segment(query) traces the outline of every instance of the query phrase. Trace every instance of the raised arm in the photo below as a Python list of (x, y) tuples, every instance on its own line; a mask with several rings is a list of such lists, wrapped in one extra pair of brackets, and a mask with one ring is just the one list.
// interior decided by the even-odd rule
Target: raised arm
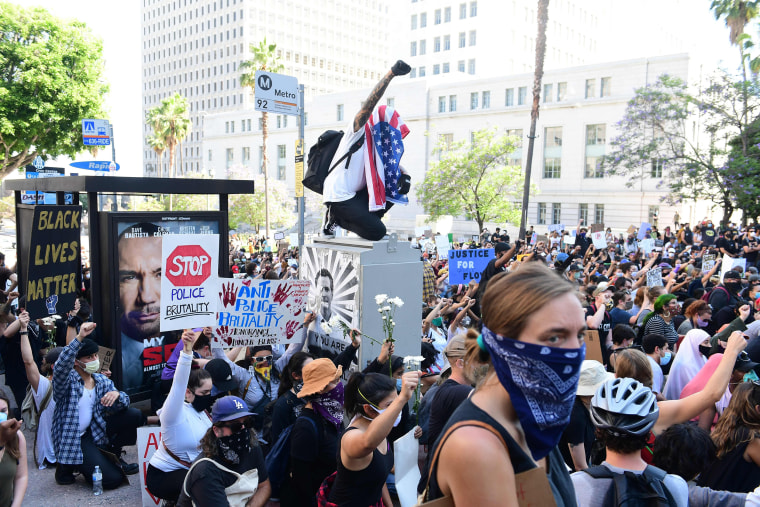
[(160, 418), (162, 425), (162, 429), (178, 423), (182, 420), (182, 405), (185, 399), (185, 395), (192, 366), (193, 354), (193, 346), (197, 339), (200, 333), (195, 333), (191, 331), (185, 331), (182, 336), (182, 351), (179, 355), (170, 391), (162, 408)]
[(27, 379), (35, 392), (37, 391), (40, 378), (40, 373), (36, 363), (34, 360), (33, 354), (29, 340), (28, 333), (29, 314), (25, 311), (22, 311), (17, 320), (20, 326), (20, 346), (22, 358), (26, 372)]
[(275, 366), (278, 371), (281, 372), (295, 353), (302, 350), (308, 335), (308, 328), (311, 322), (316, 321), (316, 315), (312, 312), (307, 312), (304, 318), (303, 326), (301, 331), (299, 340), (294, 340), (288, 347), (283, 355), (276, 361)]
[(354, 118), (353, 127), (353, 132), (358, 132), (367, 121), (372, 113), (373, 109), (377, 104), (393, 78), (399, 76), (407, 74), (411, 71), (411, 67), (401, 60), (398, 60), (388, 72), (383, 77), (372, 90), (367, 98), (362, 104), (361, 108)]

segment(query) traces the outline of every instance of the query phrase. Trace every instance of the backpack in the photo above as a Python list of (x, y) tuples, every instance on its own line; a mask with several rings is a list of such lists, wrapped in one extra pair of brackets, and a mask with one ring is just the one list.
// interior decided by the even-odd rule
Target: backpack
[[(295, 422), (282, 431), (270, 449), (265, 459), (265, 463), (271, 485), (274, 491), (279, 491), (284, 483), (289, 471), (291, 440), (291, 435)], [(304, 416), (313, 426), (316, 433), (319, 437), (319, 432), (315, 422), (309, 417)]]
[(612, 483), (606, 493), (602, 505), (624, 507), (676, 507), (677, 503), (672, 495), (664, 485), (664, 480), (666, 476), (666, 472), (649, 464), (641, 474), (626, 471), (622, 474), (616, 473), (603, 465), (589, 468), (583, 471), (596, 479), (612, 479)]
[(22, 419), (29, 430), (36, 433), (41, 413), (43, 411), (47, 408), (52, 397), (52, 383), (41, 400), (41, 405), (38, 409), (34, 401), (34, 397), (31, 385), (27, 385), (26, 394), (23, 400), (21, 408), (21, 413)]
[(360, 137), (338, 161), (334, 164), (330, 165), (344, 135), (343, 131), (327, 130), (320, 135), (316, 144), (311, 147), (309, 151), (307, 163), (307, 169), (302, 182), (305, 187), (318, 194), (322, 194), (325, 179), (332, 170), (345, 159), (347, 169), (352, 155), (361, 148), (364, 142), (364, 136)]
[(728, 298), (730, 302), (731, 297), (730, 293), (724, 287), (716, 286), (711, 291), (707, 292), (706, 292), (702, 295), (701, 300), (708, 302), (709, 302), (710, 297), (716, 289), (720, 289), (724, 291), (728, 297)]

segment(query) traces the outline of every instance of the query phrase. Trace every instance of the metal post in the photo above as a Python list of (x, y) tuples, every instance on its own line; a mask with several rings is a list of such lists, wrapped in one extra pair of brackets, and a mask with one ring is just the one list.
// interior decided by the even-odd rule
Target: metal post
[[(300, 106), (299, 137), (303, 152), (302, 157), (304, 157), (305, 153), (304, 139), (305, 135), (305, 115), (304, 92), (304, 84), (299, 84)], [(300, 256), (304, 243), (304, 232), (305, 202), (305, 198), (302, 194), (298, 199), (299, 217), (298, 242), (299, 250), (299, 254)], [(295, 183), (298, 185), (299, 181)]]
[[(113, 123), (108, 122), (109, 127), (109, 131), (110, 139), (112, 150), (112, 161), (116, 164), (115, 149), (115, 140), (113, 130)], [(118, 211), (118, 207), (117, 196), (115, 192), (113, 194), (113, 200), (112, 211)], [(112, 177), (116, 174), (111, 174)]]

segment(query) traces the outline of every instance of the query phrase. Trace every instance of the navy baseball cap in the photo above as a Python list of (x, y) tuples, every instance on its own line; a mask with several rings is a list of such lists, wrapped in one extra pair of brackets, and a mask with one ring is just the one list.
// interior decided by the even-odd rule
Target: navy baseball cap
[(253, 413), (248, 411), (248, 407), (244, 400), (236, 396), (224, 396), (216, 401), (212, 408), (212, 423), (223, 422), (238, 419), (244, 417), (256, 415)]

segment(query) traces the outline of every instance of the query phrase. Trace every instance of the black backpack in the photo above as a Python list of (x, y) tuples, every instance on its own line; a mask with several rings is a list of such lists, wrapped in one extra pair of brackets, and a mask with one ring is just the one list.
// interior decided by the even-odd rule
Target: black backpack
[(664, 483), (666, 472), (649, 464), (641, 474), (626, 471), (622, 474), (612, 472), (608, 467), (600, 465), (583, 470), (596, 479), (612, 479), (612, 483), (606, 493), (602, 504), (606, 506), (631, 507), (676, 507), (677, 503), (671, 493), (665, 488)]
[(334, 165), (330, 165), (344, 135), (343, 131), (327, 130), (320, 135), (316, 144), (311, 147), (309, 151), (307, 163), (307, 169), (302, 182), (305, 187), (318, 194), (322, 194), (324, 182), (329, 173), (339, 164), (345, 159), (347, 169), (352, 155), (359, 150), (364, 142), (364, 137), (362, 136), (349, 148), (348, 152), (341, 157)]

